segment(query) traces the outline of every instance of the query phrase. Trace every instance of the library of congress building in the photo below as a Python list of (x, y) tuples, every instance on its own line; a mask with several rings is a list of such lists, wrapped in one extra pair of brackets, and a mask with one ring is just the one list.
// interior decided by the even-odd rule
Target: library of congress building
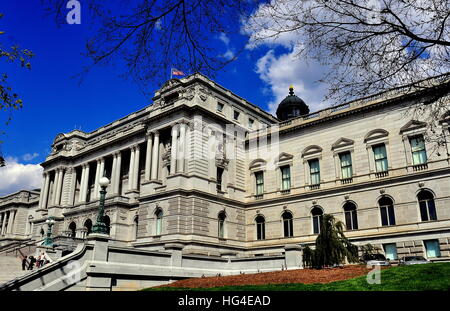
[[(431, 88), (400, 88), (313, 112), (291, 87), (278, 107), (275, 117), (201, 74), (194, 74), (180, 79), (171, 79), (155, 92), (151, 105), (88, 133), (79, 130), (55, 135), (51, 153), (41, 165), (44, 169), (41, 189), (23, 190), (0, 198), (0, 251), (10, 256), (46, 252), (51, 259), (49, 265), (6, 284), (12, 288), (24, 290), (121, 290), (142, 288), (186, 277), (300, 268), (303, 246), (313, 245), (320, 231), (323, 214), (330, 214), (343, 222), (346, 236), (356, 245), (371, 244), (392, 261), (411, 255), (419, 255), (433, 261), (450, 259), (450, 111), (434, 122), (433, 132), (439, 131), (448, 143), (433, 141), (428, 116), (411, 113), (415, 107), (424, 107), (424, 102), (449, 84), (448, 76), (435, 78)], [(59, 281), (62, 277), (56, 273), (75, 260), (80, 263), (78, 281), (71, 283)], [(99, 235), (94, 232), (102, 189), (106, 190), (104, 217), (108, 235)], [(39, 245), (51, 233), (53, 245)]]

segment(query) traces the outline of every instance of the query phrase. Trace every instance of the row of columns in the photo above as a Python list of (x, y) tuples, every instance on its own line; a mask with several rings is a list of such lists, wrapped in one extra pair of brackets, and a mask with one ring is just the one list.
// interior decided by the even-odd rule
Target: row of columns
[[(40, 209), (44, 209), (51, 205), (60, 205), (61, 202), (64, 176), (65, 172), (64, 168), (56, 168), (53, 180), (51, 180), (51, 172), (44, 172), (44, 178), (40, 203), (39, 204)], [(171, 161), (170, 174), (185, 171), (186, 138), (186, 132), (188, 125), (185, 123), (177, 123), (172, 126), (172, 138)], [(145, 172), (144, 177), (145, 181), (158, 180), (159, 176), (160, 146), (160, 135), (158, 131), (147, 132), (147, 144), (145, 160)], [(137, 144), (130, 147), (130, 162), (128, 174), (128, 191), (138, 190), (140, 153), (140, 146)], [(120, 150), (112, 154), (113, 158), (111, 177), (111, 186), (110, 194), (115, 195), (120, 194), (122, 152)], [(81, 172), (80, 191), (77, 203), (87, 202), (87, 198), (89, 183), (90, 166), (88, 162), (81, 165)], [(97, 161), (93, 194), (91, 196), (92, 199), (98, 199), (100, 189), (99, 182), (100, 178), (104, 176), (105, 170), (105, 158), (101, 156)], [(77, 178), (75, 168), (68, 168), (67, 172), (71, 172), (69, 192), (69, 202), (74, 202)], [(50, 193), (54, 193), (50, 199)]]
[(12, 233), (15, 217), (17, 211), (15, 210), (9, 210), (11, 211), (7, 211), (0, 213), (0, 235), (4, 235)]
[[(186, 130), (188, 125), (185, 123), (179, 123), (172, 125), (171, 157), (170, 174), (174, 174), (178, 172), (185, 172), (186, 143)], [(177, 135), (179, 131), (179, 136)]]
[[(40, 197), (39, 206), (40, 209), (44, 209), (51, 205), (61, 205), (62, 191), (63, 181), (65, 172), (65, 168), (55, 168), (53, 181), (51, 184), (51, 175), (50, 177), (51, 172), (44, 172), (44, 178), (43, 185), (42, 189), (43, 189), (42, 193)], [(50, 199), (50, 192), (52, 193), (52, 197)]]

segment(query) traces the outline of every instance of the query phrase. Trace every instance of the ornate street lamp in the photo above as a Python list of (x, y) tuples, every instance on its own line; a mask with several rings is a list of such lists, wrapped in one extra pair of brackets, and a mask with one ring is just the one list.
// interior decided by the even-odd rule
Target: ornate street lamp
[(95, 225), (93, 227), (92, 233), (108, 234), (108, 229), (105, 223), (104, 222), (104, 205), (106, 193), (106, 188), (110, 182), (108, 178), (107, 177), (103, 177), (99, 179), (99, 184), (101, 188), (100, 193), (100, 206)]
[(47, 227), (48, 225), (47, 235), (44, 241), (43, 245), (46, 246), (53, 246), (53, 238), (51, 237), (52, 233), (52, 227), (54, 224), (55, 223), (54, 218), (55, 217), (51, 216), (46, 220)]

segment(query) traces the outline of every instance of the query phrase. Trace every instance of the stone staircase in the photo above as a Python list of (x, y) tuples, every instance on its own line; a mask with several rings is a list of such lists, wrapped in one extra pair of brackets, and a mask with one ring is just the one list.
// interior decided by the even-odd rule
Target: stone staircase
[(25, 270), (24, 272), (22, 269), (22, 264), (20, 258), (12, 256), (0, 256), (0, 284), (6, 283), (6, 282), (18, 277), (22, 276), (27, 273), (32, 271)]

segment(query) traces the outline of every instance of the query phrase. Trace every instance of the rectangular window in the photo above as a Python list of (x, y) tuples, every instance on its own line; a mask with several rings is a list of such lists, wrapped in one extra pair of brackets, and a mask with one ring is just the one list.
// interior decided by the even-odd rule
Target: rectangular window
[(376, 172), (383, 172), (388, 170), (388, 162), (387, 157), (386, 148), (384, 144), (381, 145), (373, 146), (373, 151), (374, 155)]
[(282, 181), (282, 185), (281, 189), (284, 190), (288, 190), (291, 188), (290, 173), (290, 166), (284, 166), (279, 169), (281, 169)]
[(234, 120), (236, 120), (236, 122), (239, 118), (240, 113), (238, 111), (234, 111)]
[(217, 102), (217, 111), (222, 112), (224, 107), (224, 104), (219, 102), (218, 104)]
[(254, 120), (250, 118), (249, 119), (249, 128), (253, 128)]
[(341, 179), (351, 178), (352, 176), (352, 165), (351, 156), (350, 152), (347, 152), (339, 154), (341, 166)]
[(440, 252), (439, 241), (437, 240), (426, 240), (428, 241), (424, 241), (426, 252), (427, 258), (440, 257)]
[(316, 185), (320, 184), (320, 168), (319, 161), (318, 159), (314, 159), (308, 161), (310, 169), (310, 181), (311, 185)]
[(262, 195), (264, 191), (264, 183), (263, 172), (257, 172), (255, 173), (256, 185), (256, 195)]
[(385, 253), (385, 255), (386, 259), (391, 260), (396, 260), (398, 259), (397, 252), (397, 248), (395, 243), (390, 243), (392, 244), (385, 244), (383, 245)]
[(410, 139), (410, 140), (412, 155), (413, 164), (416, 165), (421, 164), (425, 164), (427, 161), (427, 157), (424, 140), (422, 136), (411, 138)]

